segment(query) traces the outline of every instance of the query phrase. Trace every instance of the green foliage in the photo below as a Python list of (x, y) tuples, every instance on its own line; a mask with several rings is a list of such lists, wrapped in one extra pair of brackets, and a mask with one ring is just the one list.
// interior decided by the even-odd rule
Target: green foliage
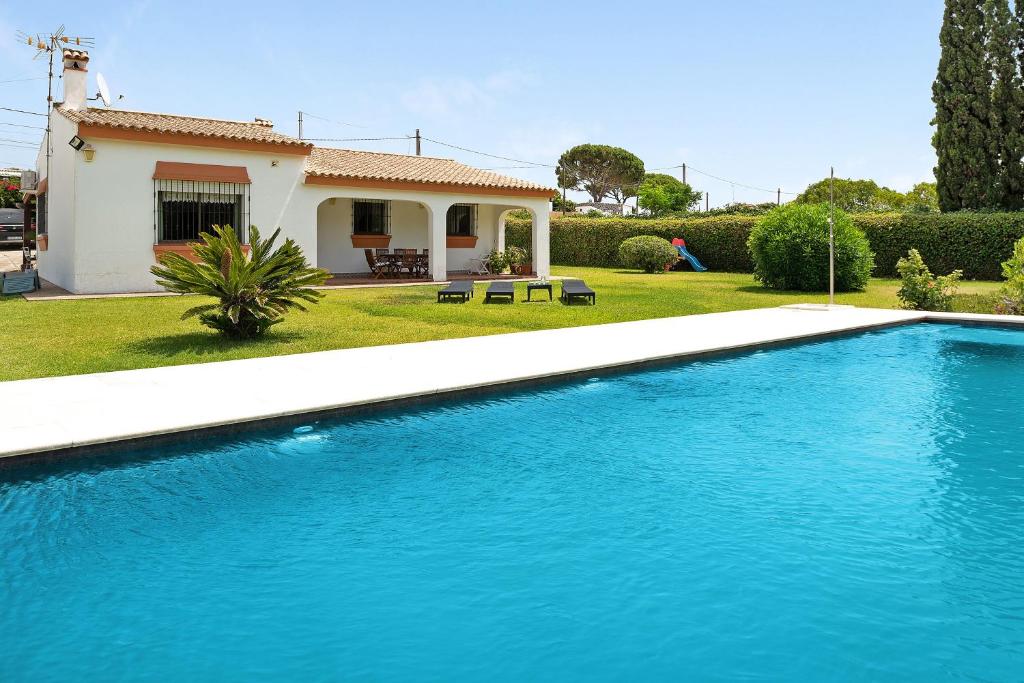
[(638, 157), (624, 149), (606, 145), (583, 144), (572, 148), (561, 155), (556, 168), (556, 173), (560, 187), (588, 192), (594, 202), (599, 202), (606, 197), (632, 192), (644, 179), (644, 164)]
[(919, 182), (906, 195), (906, 201), (903, 207), (904, 211), (916, 213), (935, 213), (939, 212), (938, 197), (936, 183), (932, 182)]
[[(893, 211), (902, 209), (907, 200), (906, 195), (886, 187), (879, 186), (872, 180), (860, 180), (835, 178), (834, 183), (834, 206), (849, 213)], [(793, 202), (799, 204), (815, 204), (828, 203), (830, 199), (830, 179), (826, 178), (808, 186)]]
[(699, 203), (703, 196), (702, 192), (696, 191), (687, 184), (670, 175), (657, 173), (646, 174), (643, 182), (638, 189), (638, 205), (652, 216), (656, 218), (672, 213), (689, 211)]
[[(653, 235), (668, 240), (678, 237), (685, 238), (689, 249), (711, 270), (752, 273), (753, 265), (745, 244), (755, 218), (743, 216), (737, 217), (646, 219), (616, 217), (593, 219), (581, 216), (569, 216), (550, 220), (550, 256), (552, 264), (585, 266), (620, 267), (618, 248), (625, 239), (640, 235)], [(506, 245), (514, 244), (530, 250), (531, 245), (531, 224), (526, 221), (510, 221), (506, 221)]]
[(526, 249), (515, 245), (511, 245), (506, 248), (505, 255), (510, 266), (511, 265), (522, 265), (528, 261), (529, 255)]
[[(911, 248), (916, 248), (928, 262), (940, 272), (962, 269), (967, 279), (1000, 280), (1000, 263), (1011, 256), (1016, 241), (1024, 235), (1024, 213), (909, 213), (853, 214), (849, 218), (866, 234), (875, 256), (875, 277), (896, 277), (896, 263)], [(559, 265), (614, 267), (619, 265), (617, 249), (622, 240), (637, 235), (655, 235), (668, 239), (683, 237), (691, 251), (713, 271), (752, 273), (754, 265), (746, 245), (757, 216), (732, 215), (712, 216), (702, 213), (688, 216), (662, 219), (612, 218), (591, 219), (579, 216), (552, 219), (551, 224), (551, 263)], [(506, 226), (506, 243), (531, 248), (531, 226), (529, 221), (508, 220)]]
[(865, 214), (853, 216), (854, 222), (865, 232), (875, 253), (876, 267), (875, 276), (892, 277), (897, 274), (896, 267), (898, 260), (912, 248), (918, 249), (925, 261), (940, 273), (961, 269), (967, 278), (974, 279), (995, 280), (1000, 278), (1000, 263), (1012, 254), (1014, 242), (1024, 235), (1024, 213), (984, 213), (956, 212), (941, 214)]
[(201, 233), (202, 242), (191, 245), (198, 262), (193, 262), (181, 255), (172, 253), (161, 255), (159, 266), (153, 266), (150, 271), (158, 278), (157, 283), (173, 293), (197, 294), (216, 298), (218, 302), (201, 304), (190, 308), (182, 314), (182, 319), (198, 316), (201, 323), (232, 338), (255, 338), (283, 320), (283, 315), (291, 309), (306, 310), (300, 301), (315, 303), (324, 295), (311, 287), (323, 284), (328, 278), (328, 272), (309, 265), (299, 247), (290, 238), (274, 251), (273, 245), (280, 232), (279, 227), (269, 239), (262, 239), (256, 226), (250, 227), (251, 253), (247, 259), (236, 232), (228, 226), (214, 226), (215, 235)]
[(12, 178), (0, 177), (0, 208), (15, 208), (22, 200), (20, 189), (20, 178)]
[(510, 264), (506, 252), (495, 250), (491, 250), (486, 257), (486, 262), (491, 273), (499, 274), (504, 272)]
[(567, 197), (563, 198), (560, 193), (557, 193), (552, 196), (552, 206), (553, 210), (558, 211), (572, 212), (575, 211), (576, 203)]
[(1020, 210), (1024, 205), (1024, 120), (1021, 110), (1024, 106), (1024, 94), (1018, 70), (1018, 56), (1019, 42), (1024, 40), (1022, 30), (1011, 13), (1007, 0), (985, 0), (984, 8), (988, 58), (988, 66), (993, 75), (989, 124), (989, 155), (996, 167), (990, 206), (1007, 210)]
[(666, 268), (677, 260), (678, 253), (671, 243), (663, 238), (649, 235), (642, 235), (626, 239), (620, 244), (618, 249), (620, 262), (625, 267), (638, 269), (648, 273), (655, 273), (664, 272)]
[(777, 204), (774, 202), (768, 202), (755, 204), (736, 202), (716, 208), (701, 212), (701, 217), (707, 217), (725, 215), (732, 215), (755, 216), (762, 215), (776, 208)]
[[(775, 289), (809, 291), (827, 290), (829, 286), (829, 206), (822, 204), (814, 205), (789, 204), (779, 207), (757, 219), (747, 244), (755, 262), (754, 278), (767, 287)], [(862, 290), (866, 286), (874, 265), (873, 255), (864, 233), (855, 226), (846, 212), (836, 210), (834, 218), (835, 270), (835, 286), (838, 291)]]
[(970, 210), (996, 206), (993, 195), (998, 161), (991, 156), (990, 111), (992, 107), (992, 65), (987, 62), (985, 20), (979, 0), (946, 0), (944, 18), (939, 37), (941, 52), (937, 73), (932, 89), (936, 112), (932, 123), (937, 127), (932, 140), (939, 160), (935, 170), (939, 202), (942, 211)]
[(901, 286), (897, 293), (902, 308), (915, 310), (944, 311), (949, 310), (963, 273), (957, 269), (948, 275), (935, 277), (925, 263), (917, 249), (910, 249), (907, 257), (901, 258), (896, 265), (901, 282)]
[(1001, 264), (1003, 276), (1006, 280), (1000, 292), (1000, 300), (996, 307), (996, 312), (1005, 314), (1024, 315), (1024, 237), (1015, 243), (1012, 256)]

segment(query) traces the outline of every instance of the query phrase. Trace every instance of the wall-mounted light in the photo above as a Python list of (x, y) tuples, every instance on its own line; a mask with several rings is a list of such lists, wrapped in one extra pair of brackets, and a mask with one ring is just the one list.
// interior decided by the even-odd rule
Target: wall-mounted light
[(271, 166), (273, 167), (277, 167), (279, 164), (278, 159), (277, 161), (276, 159), (271, 161)]
[(73, 147), (76, 151), (81, 150), (86, 143), (79, 136), (75, 135), (69, 142), (69, 145)]
[(95, 154), (95, 149), (91, 145), (87, 144), (82, 148), (83, 155), (86, 162), (92, 162)]

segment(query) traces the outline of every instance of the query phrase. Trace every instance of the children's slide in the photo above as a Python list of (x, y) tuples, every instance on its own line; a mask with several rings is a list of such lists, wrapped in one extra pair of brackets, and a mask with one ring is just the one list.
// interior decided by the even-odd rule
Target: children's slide
[(689, 263), (695, 272), (703, 272), (708, 270), (692, 253), (687, 250), (685, 241), (679, 238), (672, 239), (673, 246), (675, 247), (681, 258), (685, 258)]

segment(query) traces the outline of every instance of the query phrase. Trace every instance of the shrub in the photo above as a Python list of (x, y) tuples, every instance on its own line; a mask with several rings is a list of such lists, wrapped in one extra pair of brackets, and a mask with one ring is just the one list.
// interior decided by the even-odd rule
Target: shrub
[(1000, 293), (1000, 300), (996, 307), (996, 312), (1005, 314), (1024, 315), (1024, 237), (1014, 243), (1014, 250), (1012, 256), (1001, 264), (1003, 276), (1006, 280)]
[(903, 308), (915, 310), (948, 311), (962, 275), (962, 271), (956, 270), (945, 276), (935, 277), (929, 269), (917, 249), (910, 249), (907, 256), (899, 260), (897, 268), (901, 281), (901, 286), (897, 294)]
[(309, 266), (299, 246), (290, 238), (274, 251), (272, 246), (281, 231), (279, 227), (269, 239), (262, 239), (256, 226), (250, 227), (251, 253), (246, 257), (235, 231), (228, 226), (213, 226), (215, 234), (201, 233), (202, 242), (191, 245), (198, 263), (174, 253), (160, 255), (160, 265), (151, 268), (158, 284), (175, 293), (204, 295), (215, 298), (218, 302), (201, 304), (184, 311), (182, 319), (198, 316), (201, 323), (231, 337), (248, 338), (259, 336), (283, 320), (283, 314), (292, 309), (306, 310), (300, 301), (316, 303), (323, 293), (311, 287), (325, 283), (328, 277), (327, 271)]
[(664, 272), (665, 268), (676, 260), (678, 256), (676, 249), (666, 240), (660, 237), (645, 235), (628, 238), (619, 245), (619, 256), (621, 264), (629, 268), (634, 268), (649, 273)]
[[(829, 285), (829, 207), (825, 205), (806, 205), (791, 204), (779, 207), (757, 219), (747, 244), (755, 263), (754, 277), (765, 286), (776, 289), (811, 291), (827, 290)], [(838, 291), (860, 290), (866, 286), (874, 266), (873, 255), (868, 241), (863, 232), (854, 225), (847, 213), (836, 210), (834, 217), (835, 269), (835, 286)]]
[(505, 252), (493, 250), (487, 254), (486, 261), (490, 272), (497, 274), (502, 273), (509, 265), (509, 260)]

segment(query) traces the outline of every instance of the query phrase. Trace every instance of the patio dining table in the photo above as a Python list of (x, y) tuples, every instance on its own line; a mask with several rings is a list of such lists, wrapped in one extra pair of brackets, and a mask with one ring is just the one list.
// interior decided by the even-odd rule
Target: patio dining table
[(415, 270), (409, 272), (410, 277), (427, 271), (429, 267), (428, 254), (406, 254), (388, 253), (386, 254), (377, 254), (376, 259), (386, 262), (389, 273), (397, 275), (402, 275), (403, 269), (407, 267), (406, 260), (409, 256), (414, 256), (414, 266)]

